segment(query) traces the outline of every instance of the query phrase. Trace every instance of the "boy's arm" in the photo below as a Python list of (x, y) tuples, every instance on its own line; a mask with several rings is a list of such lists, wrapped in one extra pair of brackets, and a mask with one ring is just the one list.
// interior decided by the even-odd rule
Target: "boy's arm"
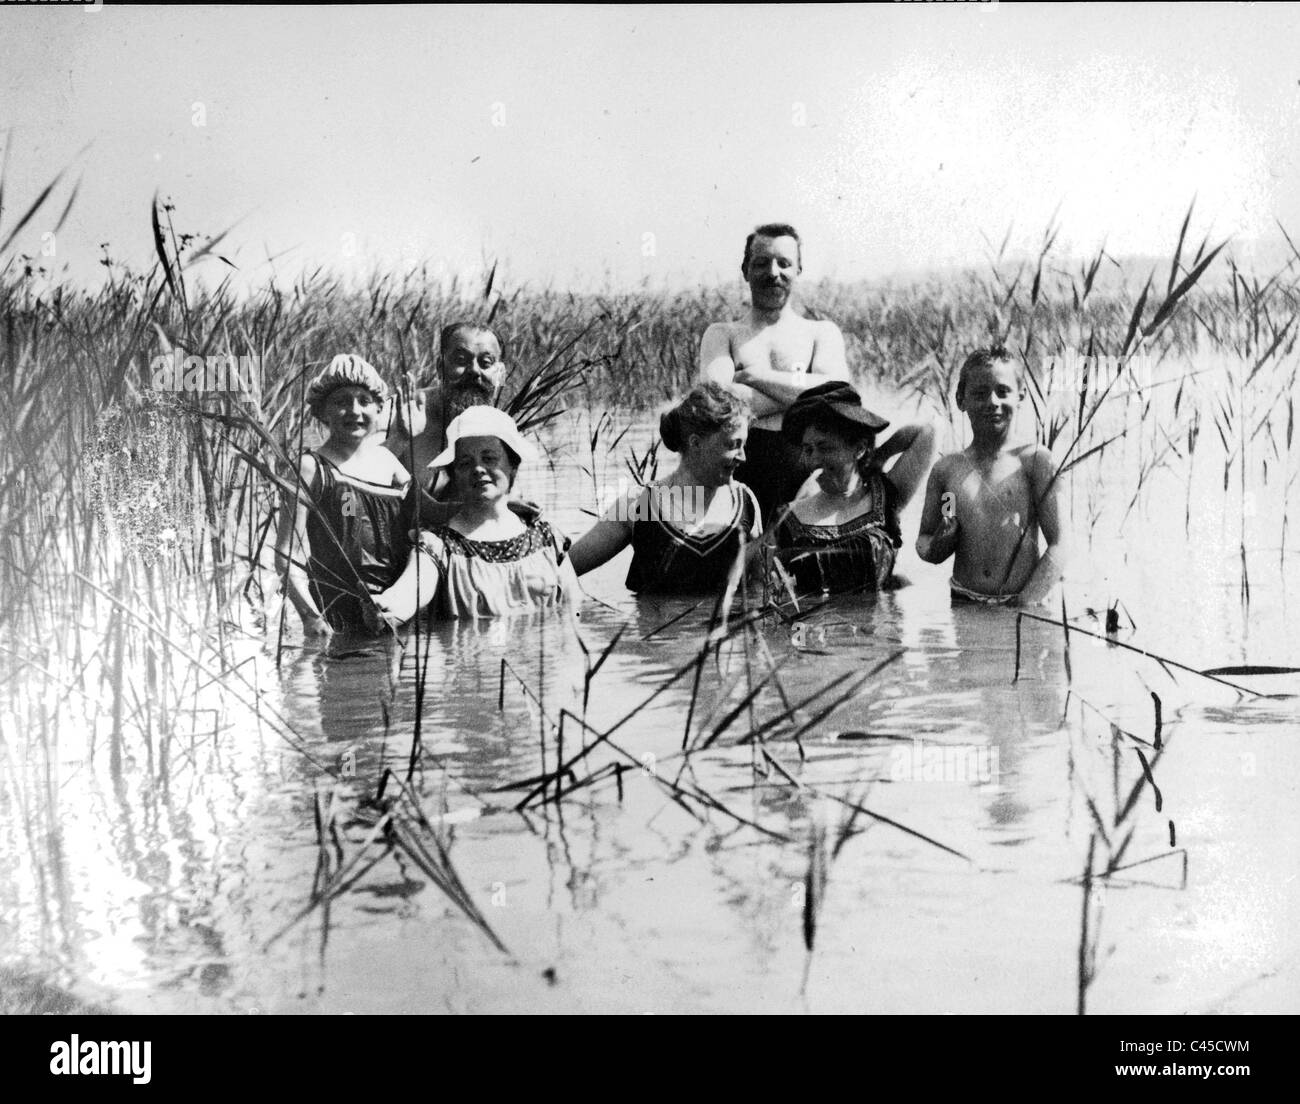
[(955, 513), (955, 495), (947, 490), (948, 458), (944, 457), (932, 470), (928, 480), (916, 548), (918, 556), (924, 561), (935, 564), (941, 563), (954, 553), (957, 545), (959, 529)]
[(707, 328), (701, 342), (699, 357), (700, 376), (702, 380), (715, 382), (730, 389), (748, 403), (755, 418), (774, 413), (779, 413), (785, 408), (760, 391), (736, 380), (736, 368), (730, 345), (730, 326), (725, 323), (714, 323)]
[(1062, 577), (1066, 559), (1066, 552), (1061, 523), (1061, 497), (1059, 481), (1055, 479), (1055, 465), (1050, 451), (1040, 445), (1031, 462), (1031, 483), (1038, 506), (1037, 513), (1039, 525), (1047, 542), (1047, 547), (1017, 599), (1016, 605), (1026, 606), (1038, 604), (1049, 595), (1053, 587)]

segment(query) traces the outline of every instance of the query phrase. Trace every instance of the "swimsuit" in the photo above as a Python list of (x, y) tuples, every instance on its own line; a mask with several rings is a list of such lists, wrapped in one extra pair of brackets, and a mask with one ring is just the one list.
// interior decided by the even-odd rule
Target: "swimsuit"
[(958, 604), (973, 603), (996, 606), (1009, 604), (1017, 600), (1018, 594), (1005, 594), (1001, 595), (987, 594), (971, 590), (958, 583), (953, 579), (949, 580), (952, 604)]
[(637, 519), (633, 523), (632, 541), (633, 557), (626, 581), (628, 589), (642, 594), (659, 593), (713, 593), (724, 586), (745, 542), (755, 539), (760, 532), (758, 503), (749, 487), (733, 480), (730, 485), (734, 501), (733, 515), (723, 528), (691, 535), (659, 516), (649, 487), (636, 501)]
[(308, 511), (306, 528), (309, 545), (308, 574), (310, 593), (328, 624), (338, 632), (364, 628), (360, 591), (376, 594), (392, 586), (404, 568), (410, 551), (409, 532), (413, 527), (414, 497), (411, 482), (402, 487), (385, 486), (347, 475), (326, 457), (313, 450), (309, 453), (317, 460), (316, 476), (307, 490), (318, 509)]
[(898, 522), (898, 496), (893, 486), (878, 469), (869, 469), (864, 478), (871, 503), (864, 512), (838, 525), (804, 523), (796, 516), (792, 507), (786, 509), (776, 529), (777, 549), (776, 554), (782, 565), (793, 577), (799, 592), (839, 593), (856, 589), (876, 590), (889, 588), (897, 552), (902, 542)]
[(557, 534), (546, 521), (534, 520), (520, 535), (504, 540), (490, 541), (471, 539), (444, 525), (431, 530), (430, 550), (439, 572), (438, 589), (430, 608), (434, 616), (446, 618), (470, 618), (502, 616), (552, 607), (572, 597), (572, 570), (564, 561), (570, 542)]

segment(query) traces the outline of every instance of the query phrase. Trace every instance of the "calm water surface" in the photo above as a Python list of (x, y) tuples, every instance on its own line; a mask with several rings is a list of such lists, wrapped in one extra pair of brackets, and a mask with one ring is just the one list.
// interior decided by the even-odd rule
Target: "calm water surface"
[[(1086, 1006), (1095, 1013), (1295, 1010), (1300, 996), (1296, 698), (1256, 698), (1077, 636), (1067, 660), (1060, 626), (1023, 623), (1017, 668), (1014, 614), (949, 605), (945, 570), (920, 564), (909, 549), (899, 563), (914, 584), (893, 594), (846, 599), (808, 615), (801, 629), (774, 621), (724, 647), (701, 671), (690, 734), (709, 733), (776, 661), (780, 677), (754, 697), (751, 717), (759, 723), (846, 674), (856, 677), (901, 652), (821, 721), (814, 716), (851, 682), (817, 701), (767, 742), (771, 762), (743, 740), (752, 720), (745, 709), (708, 750), (680, 758), (694, 680), (687, 676), (637, 709), (700, 649), (707, 611), (682, 600), (636, 602), (622, 587), (628, 554), (592, 575), (580, 619), (441, 625), (402, 648), (339, 638), (323, 651), (293, 641), (279, 670), (262, 642), (250, 641), (248, 670), (302, 738), (296, 748), (230, 701), (224, 717), (196, 715), (190, 751), (161, 790), (131, 761), (115, 774), (68, 764), (61, 835), (38, 860), (9, 813), (0, 851), (14, 867), (1, 898), (7, 957), (57, 965), (80, 991), (132, 1011), (204, 1012), (669, 1011), (1075, 1011), (1084, 895), (1079, 883), (1091, 845), (1098, 868), (1124, 844), (1122, 870), (1094, 890), (1087, 913), (1097, 959)], [(1078, 544), (1067, 602), (1072, 619), (1120, 599), (1127, 614), (1118, 638), (1198, 668), (1242, 663), (1298, 665), (1300, 634), (1287, 606), (1296, 558), (1277, 546), (1281, 490), (1262, 486), (1249, 534), (1250, 605), (1240, 602), (1240, 504), (1225, 499), (1208, 464), (1192, 491), (1172, 477), (1125, 517), (1133, 458), (1116, 457), (1112, 477), (1076, 479), (1069, 504)], [(414, 783), (465, 888), (509, 953), (502, 953), (407, 856), (387, 855), (328, 907), (304, 915), (319, 860), (315, 801), (332, 792), (343, 853), (359, 854), (370, 829), (353, 815), (387, 766), (404, 775), (411, 750), (417, 663), (426, 670), (422, 762)], [(548, 716), (583, 711), (584, 645), (597, 657), (620, 628), (625, 634), (591, 684), (585, 717), (597, 731), (632, 717), (578, 774), (620, 761), (630, 769), (549, 806), (513, 811), (526, 790), (493, 791), (554, 764), (556, 749), (530, 690)], [(582, 532), (595, 505), (587, 446), (557, 433), (551, 476), (525, 487), (570, 534)], [(810, 840), (823, 831), (827, 844), (811, 955), (804, 944)], [(720, 808), (674, 801), (669, 783), (705, 791)], [(1287, 676), (1241, 680), (1270, 694), (1300, 691)], [(1144, 770), (1141, 750), (1155, 778), (1120, 817)], [(596, 482), (612, 488), (619, 474), (613, 461), (598, 467)], [(1155, 693), (1161, 699), (1163, 752), (1155, 756)], [(580, 728), (567, 724), (566, 757), (582, 746)], [(498, 709), (503, 658), (513, 670)], [(912, 506), (903, 533), (914, 540), (918, 509)], [(853, 821), (840, 798), (866, 808)]]

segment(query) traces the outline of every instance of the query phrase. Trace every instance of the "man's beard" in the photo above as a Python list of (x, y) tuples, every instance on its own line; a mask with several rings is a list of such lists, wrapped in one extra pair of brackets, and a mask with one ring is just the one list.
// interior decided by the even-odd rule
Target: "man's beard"
[(457, 387), (448, 392), (445, 402), (445, 418), (448, 423), (454, 418), (472, 406), (492, 405), (495, 391), (491, 386), (484, 387), (474, 384)]

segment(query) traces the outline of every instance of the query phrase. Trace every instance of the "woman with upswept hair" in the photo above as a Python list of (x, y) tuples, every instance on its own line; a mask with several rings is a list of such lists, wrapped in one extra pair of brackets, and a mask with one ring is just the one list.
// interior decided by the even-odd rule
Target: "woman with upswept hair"
[(664, 593), (708, 593), (721, 590), (741, 563), (744, 547), (762, 532), (759, 506), (752, 491), (733, 477), (744, 458), (749, 419), (748, 405), (726, 388), (716, 383), (700, 384), (660, 418), (660, 433), (664, 446), (682, 457), (676, 470), (666, 479), (640, 488), (618, 499), (597, 524), (573, 545), (570, 558), (579, 576), (606, 563), (630, 544), (634, 554), (627, 578), (627, 588), (641, 594)]

